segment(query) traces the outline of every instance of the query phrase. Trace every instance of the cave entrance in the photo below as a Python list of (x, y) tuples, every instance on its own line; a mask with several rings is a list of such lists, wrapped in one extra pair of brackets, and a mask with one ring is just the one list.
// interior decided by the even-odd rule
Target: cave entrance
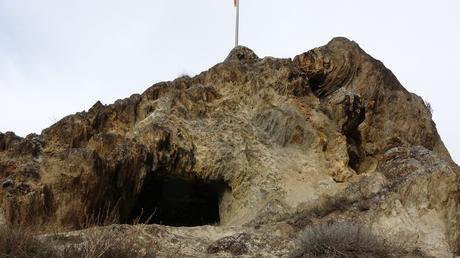
[(130, 222), (139, 221), (140, 223), (159, 224), (173, 226), (195, 226), (217, 224), (220, 222), (219, 209), (219, 204), (224, 192), (229, 188), (226, 184), (220, 181), (208, 181), (184, 179), (172, 177), (157, 176), (153, 176), (147, 179), (133, 209), (130, 218)]

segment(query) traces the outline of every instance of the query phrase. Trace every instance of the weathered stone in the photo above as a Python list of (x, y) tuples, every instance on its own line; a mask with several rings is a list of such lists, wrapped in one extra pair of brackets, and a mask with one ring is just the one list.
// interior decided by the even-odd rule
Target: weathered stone
[[(46, 223), (65, 229), (79, 229), (86, 226), (85, 219), (108, 211), (115, 214), (117, 224), (144, 221), (151, 215), (154, 223), (162, 224), (162, 219), (174, 227), (156, 225), (97, 228), (65, 234), (82, 235), (92, 232), (116, 230), (130, 234), (146, 254), (152, 251), (161, 255), (203, 257), (212, 253), (217, 257), (227, 257), (239, 255), (273, 257), (288, 255), (297, 244), (294, 238), (301, 227), (330, 220), (354, 219), (366, 224), (379, 235), (389, 236), (438, 257), (445, 257), (460, 252), (458, 192), (459, 168), (451, 159), (437, 132), (429, 111), (421, 98), (405, 90), (390, 71), (380, 62), (367, 55), (357, 44), (344, 38), (336, 38), (327, 44), (291, 59), (260, 58), (248, 48), (236, 47), (223, 62), (192, 78), (185, 76), (172, 81), (155, 84), (144, 92), (108, 105), (97, 102), (87, 111), (65, 117), (39, 134), (22, 138), (10, 133), (0, 134), (0, 206), (5, 221), (24, 223)], [(216, 224), (187, 228), (181, 226), (213, 223), (205, 213), (217, 210), (219, 219)], [(187, 207), (201, 207), (188, 214), (186, 209), (176, 209), (182, 204)], [(188, 215), (196, 220), (183, 222)]]

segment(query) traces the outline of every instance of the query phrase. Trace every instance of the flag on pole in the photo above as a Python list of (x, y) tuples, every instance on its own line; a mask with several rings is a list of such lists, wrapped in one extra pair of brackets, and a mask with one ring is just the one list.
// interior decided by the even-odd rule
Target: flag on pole
[(236, 8), (236, 20), (235, 37), (235, 47), (239, 46), (238, 45), (239, 29), (239, 0), (234, 0), (234, 5)]

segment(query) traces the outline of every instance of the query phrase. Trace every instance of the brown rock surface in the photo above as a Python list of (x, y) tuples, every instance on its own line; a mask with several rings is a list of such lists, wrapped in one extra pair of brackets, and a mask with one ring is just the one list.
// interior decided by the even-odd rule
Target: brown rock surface
[[(248, 256), (277, 257), (288, 255), (297, 244), (295, 237), (301, 227), (330, 220), (356, 220), (364, 223), (378, 234), (405, 243), (437, 257), (447, 257), (460, 253), (459, 194), (459, 168), (451, 159), (438, 134), (430, 112), (420, 97), (405, 90), (391, 72), (380, 62), (367, 55), (357, 44), (344, 38), (335, 38), (326, 45), (297, 56), (293, 59), (260, 58), (249, 49), (242, 47), (234, 48), (225, 61), (194, 77), (182, 77), (173, 81), (155, 84), (144, 92), (108, 105), (97, 103), (88, 110), (64, 118), (38, 135), (32, 134), (23, 139), (11, 133), (0, 134), (0, 224), (9, 222), (50, 224), (66, 230), (83, 228), (88, 216), (96, 216), (106, 209), (115, 211), (119, 223), (128, 223), (138, 216), (144, 218), (139, 209), (152, 213), (154, 222), (171, 226), (155, 225), (97, 228), (65, 234), (83, 236), (90, 230), (114, 230), (135, 237), (138, 245), (147, 253), (152, 251), (161, 256), (214, 257)], [(213, 222), (210, 203), (214, 203), (218, 219)]]

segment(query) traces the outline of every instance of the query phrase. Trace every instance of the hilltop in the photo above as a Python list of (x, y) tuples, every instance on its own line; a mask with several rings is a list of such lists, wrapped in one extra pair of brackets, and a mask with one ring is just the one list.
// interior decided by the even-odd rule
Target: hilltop
[(459, 168), (452, 160), (438, 134), (429, 109), (421, 97), (407, 91), (384, 65), (364, 52), (357, 43), (344, 38), (335, 38), (326, 45), (287, 59), (269, 57), (259, 58), (252, 50), (241, 46), (233, 49), (224, 61), (194, 77), (186, 76), (154, 85), (142, 92), (106, 106), (97, 101), (89, 110), (67, 116), (42, 132), (22, 138), (11, 132), (0, 133), (0, 223), (3, 227), (37, 225), (53, 229), (52, 234), (41, 235), (35, 239), (55, 256), (67, 250), (98, 250), (109, 257), (114, 248), (124, 248), (126, 256), (152, 257), (302, 257), (307, 241), (310, 245), (320, 233), (328, 231), (345, 237), (366, 231), (366, 245), (373, 245), (376, 253), (368, 253), (366, 257), (421, 256), (449, 257), (460, 252)]

